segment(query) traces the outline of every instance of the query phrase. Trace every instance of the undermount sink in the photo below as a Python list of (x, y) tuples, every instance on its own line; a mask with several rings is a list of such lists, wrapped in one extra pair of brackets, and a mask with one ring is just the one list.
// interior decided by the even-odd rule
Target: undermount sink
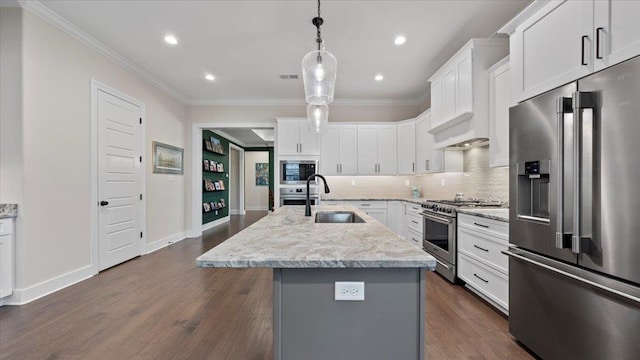
[(338, 211), (334, 212), (320, 212), (316, 213), (315, 218), (315, 223), (365, 223), (365, 221), (360, 217), (353, 212), (349, 211)]

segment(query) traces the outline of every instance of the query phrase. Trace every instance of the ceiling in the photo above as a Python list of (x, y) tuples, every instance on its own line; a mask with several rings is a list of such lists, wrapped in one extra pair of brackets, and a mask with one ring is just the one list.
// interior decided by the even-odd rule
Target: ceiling
[[(302, 0), (274, 1), (189, 1), (149, 0), (111, 1), (77, 0), (72, 1), (42, 0), (41, 4), (140, 68), (158, 84), (190, 104), (281, 103), (304, 100), (304, 93), (301, 76), (298, 80), (281, 80), (279, 74), (300, 74), (301, 58), (314, 47), (315, 29), (311, 22), (317, 11), (317, 2)], [(489, 37), (529, 4), (531, 0), (359, 1), (324, 0), (321, 5), (322, 16), (325, 20), (321, 30), (327, 47), (338, 59), (338, 71), (335, 92), (336, 103), (399, 103), (415, 104), (429, 94), (428, 78), (471, 37)], [(173, 46), (166, 44), (163, 39), (168, 33), (176, 35), (179, 43)], [(402, 46), (394, 45), (393, 40), (398, 33), (404, 35), (408, 41)], [(214, 74), (216, 81), (208, 81), (204, 79), (206, 73)], [(373, 75), (384, 74), (384, 81), (376, 82)]]
[[(274, 147), (274, 130), (271, 126), (271, 128), (213, 128), (211, 130), (237, 143), (243, 147)], [(256, 131), (263, 134), (265, 140), (257, 134)]]

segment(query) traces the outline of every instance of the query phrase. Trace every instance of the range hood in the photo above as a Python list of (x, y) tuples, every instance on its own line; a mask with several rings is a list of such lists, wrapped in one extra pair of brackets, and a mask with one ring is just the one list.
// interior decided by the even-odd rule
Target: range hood
[(444, 149), (449, 150), (467, 150), (473, 148), (484, 146), (489, 144), (489, 139), (487, 138), (474, 138), (469, 140), (461, 142), (444, 147)]

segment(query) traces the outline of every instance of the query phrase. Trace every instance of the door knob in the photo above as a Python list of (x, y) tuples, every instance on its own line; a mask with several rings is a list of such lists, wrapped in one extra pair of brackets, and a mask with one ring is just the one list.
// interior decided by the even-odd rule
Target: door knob
[(102, 200), (104, 201), (100, 201), (100, 206), (105, 206), (109, 204), (109, 203), (110, 202), (106, 201)]

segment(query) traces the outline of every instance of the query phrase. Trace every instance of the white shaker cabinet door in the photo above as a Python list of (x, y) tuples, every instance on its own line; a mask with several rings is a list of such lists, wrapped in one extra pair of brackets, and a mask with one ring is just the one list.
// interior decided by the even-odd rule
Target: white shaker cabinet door
[(357, 138), (358, 136), (357, 145), (357, 171), (358, 175), (373, 175), (377, 174), (377, 154), (378, 150), (377, 131), (377, 127), (373, 126), (358, 126)]
[(397, 175), (397, 129), (396, 125), (381, 125), (378, 129), (378, 144), (377, 148), (378, 164), (378, 175)]
[(323, 175), (340, 175), (339, 168), (339, 147), (338, 143), (339, 139), (339, 126), (327, 126), (323, 131), (321, 143), (321, 147), (320, 170)]
[(340, 175), (357, 175), (357, 147), (358, 139), (357, 134), (358, 134), (356, 125), (339, 125), (338, 142), (338, 149), (339, 147), (338, 159)]
[(279, 155), (299, 155), (299, 121), (279, 121), (277, 130), (278, 144), (278, 151)]
[(489, 148), (489, 167), (509, 166), (509, 107), (512, 106), (511, 91), (511, 78), (508, 57), (497, 64), (497, 67), (490, 69), (490, 105), (489, 128), (490, 137)]
[(409, 174), (414, 174), (416, 171), (416, 122), (414, 121), (398, 124), (397, 131), (398, 142), (397, 145), (397, 158), (398, 174), (404, 175)]
[(429, 162), (431, 155), (431, 151), (432, 135), (428, 133), (430, 123), (428, 118), (429, 114), (427, 113), (418, 118), (416, 122), (416, 173), (421, 174), (427, 173), (429, 169)]
[(299, 124), (299, 137), (300, 149), (299, 153), (302, 155), (320, 155), (320, 135), (315, 131), (310, 128), (308, 121), (302, 120)]
[(552, 1), (520, 25), (510, 38), (510, 46), (513, 65), (512, 71), (515, 100), (519, 102), (580, 78), (592, 72), (594, 63), (591, 56), (593, 48), (593, 1), (581, 1), (565, 0), (563, 1)]
[(439, 77), (432, 80), (431, 89), (431, 111), (429, 128), (431, 128), (441, 124), (443, 121), (443, 117), (442, 100), (443, 96), (442, 81), (442, 77)]
[(594, 26), (595, 30), (595, 55), (595, 70), (597, 71), (631, 58), (640, 55), (640, 1), (599, 0), (595, 2), (595, 22)]

